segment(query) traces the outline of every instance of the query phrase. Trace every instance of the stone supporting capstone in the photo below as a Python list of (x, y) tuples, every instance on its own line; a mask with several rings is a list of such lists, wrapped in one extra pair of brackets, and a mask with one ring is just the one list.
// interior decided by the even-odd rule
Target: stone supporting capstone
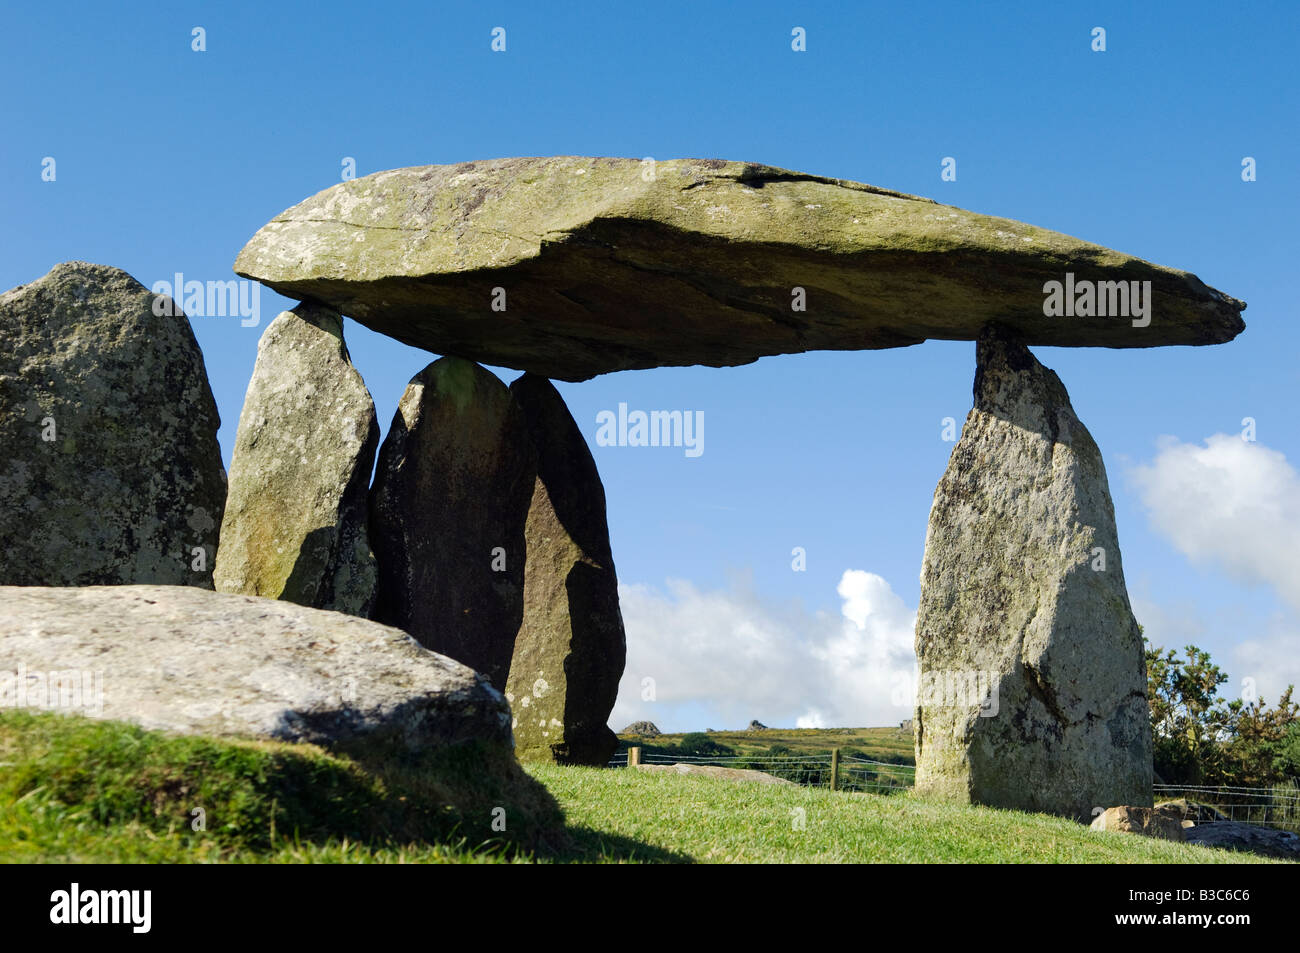
[(978, 341), (974, 405), (934, 496), (926, 539), (915, 641), (920, 670), (915, 720), (917, 792), (944, 799), (1090, 819), (1094, 809), (1120, 805), (1151, 806), (1152, 752), (1143, 643), (1126, 592), (1112, 504), (1101, 453), (1073, 410), (1061, 381), (1009, 333), (992, 327)]
[(624, 664), (625, 642), (605, 513), (604, 491), (586, 442), (555, 387), (547, 379), (526, 374), (508, 389), (493, 374), (473, 362), (443, 357), (411, 381), (380, 454), (378, 473), (371, 499), (372, 531), (381, 573), (375, 618), (408, 631), (421, 643), (481, 671), (506, 692), (511, 703), (517, 751), (522, 758), (580, 764), (605, 764), (618, 742), (607, 724)]
[(524, 612), (525, 521), (535, 482), (536, 455), (521, 411), (504, 383), (476, 363), (448, 356), (431, 364), (410, 381), (380, 450), (375, 481), (370, 494), (371, 535), (380, 573), (374, 619), (407, 631), (422, 644), (484, 673), (498, 690), (504, 690), (515, 640)]
[(555, 387), (545, 378), (527, 374), (512, 383), (511, 392), (524, 413), (530, 436), (537, 450), (537, 475), (525, 527), (526, 549), (523, 622), (516, 637), (506, 693), (512, 707), (516, 745), (520, 758), (593, 765), (605, 765), (616, 748), (617, 738), (607, 725), (625, 663), (625, 638), (607, 525), (604, 489), (586, 441)]
[(231, 464), (227, 503), (214, 576), (218, 591), (261, 596), (367, 617), (374, 600), (377, 572), (367, 533), (367, 493), (378, 440), (378, 425), (371, 396), (347, 354), (341, 315), (319, 305), (302, 304), (278, 316), (264, 331), (239, 422)]

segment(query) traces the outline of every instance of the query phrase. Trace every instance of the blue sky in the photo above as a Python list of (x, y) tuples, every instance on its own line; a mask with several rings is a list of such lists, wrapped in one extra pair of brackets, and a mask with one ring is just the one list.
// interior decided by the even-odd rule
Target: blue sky
[[(1107, 459), (1130, 594), (1148, 633), (1170, 646), (1197, 640), (1231, 673), (1233, 692), (1249, 677), (1269, 699), (1300, 674), (1300, 428), (1295, 411), (1300, 369), (1294, 286), (1300, 157), (1295, 59), (1300, 11), (1294, 4), (881, 4), (704, 3), (610, 4), (258, 4), (11, 5), (0, 47), (1, 287), (29, 282), (68, 258), (116, 265), (149, 286), (178, 272), (199, 281), (228, 279), (236, 252), (273, 215), (339, 180), (343, 158), (354, 157), (358, 175), (397, 167), (503, 156), (564, 154), (743, 159), (871, 183), (1057, 230), (1190, 272), (1249, 303), (1246, 333), (1227, 346), (1136, 351), (1038, 348), (1039, 359), (1059, 373)], [(668, 730), (770, 723), (895, 722), (908, 712), (888, 702), (881, 673), (904, 666), (929, 505), (953, 444), (941, 440), (941, 420), (970, 410), (974, 344), (935, 342), (896, 351), (781, 356), (734, 369), (681, 368), (619, 373), (559, 388), (593, 444), (598, 411), (618, 407), (704, 411), (706, 452), (694, 459), (673, 448), (592, 447), (606, 484), (612, 538), (629, 630), (629, 670), (615, 718), (649, 717)], [(255, 329), (232, 317), (193, 317), (221, 414), (226, 462), (261, 330), (288, 302), (266, 290)], [(406, 381), (434, 358), (348, 323), (346, 336), (386, 429)], [(942, 157), (957, 158), (957, 181), (940, 181)], [(1258, 181), (1242, 182), (1242, 157), (1257, 159)], [(489, 50), (494, 26), (506, 28), (506, 52)], [(807, 52), (790, 50), (794, 26), (807, 30)], [(807, 572), (791, 571), (794, 546), (807, 549)], [(1255, 418), (1257, 442), (1240, 441), (1243, 417)], [(1107, 29), (1105, 53), (1090, 49), (1094, 26)], [(206, 30), (206, 51), (191, 49), (193, 27)], [(42, 181), (44, 157), (56, 159), (56, 180)], [(655, 679), (655, 701), (639, 699), (645, 677)]]

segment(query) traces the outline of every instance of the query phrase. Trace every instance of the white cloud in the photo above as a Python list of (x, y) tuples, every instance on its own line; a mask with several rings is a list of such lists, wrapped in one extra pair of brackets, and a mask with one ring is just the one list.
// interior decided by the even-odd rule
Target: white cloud
[(1208, 639), (1212, 631), (1236, 630), (1250, 636), (1232, 646), (1228, 660), (1235, 678), (1220, 690), (1225, 697), (1239, 697), (1246, 680), (1272, 705), (1288, 683), (1300, 684), (1300, 517), (1300, 476), (1282, 453), (1236, 435), (1217, 434), (1206, 439), (1203, 446), (1162, 438), (1153, 462), (1130, 471), (1153, 526), (1194, 564), (1213, 566), (1238, 583), (1272, 588), (1285, 608), (1265, 617), (1240, 608), (1219, 613), (1204, 606), (1184, 606), (1166, 611), (1144, 593), (1133, 602), (1152, 642), (1170, 649)]
[(1191, 644), (1203, 645), (1211, 631), (1206, 626), (1206, 612), (1203, 607), (1196, 605), (1170, 605), (1155, 598), (1151, 593), (1149, 582), (1143, 582), (1137, 590), (1131, 582), (1129, 586), (1130, 600), (1135, 619), (1142, 625), (1145, 637), (1155, 646), (1167, 649), (1172, 648), (1180, 651), (1183, 646)]
[(1233, 672), (1237, 677), (1223, 688), (1222, 693), (1228, 698), (1239, 697), (1247, 679), (1258, 694), (1271, 706), (1276, 704), (1282, 691), (1289, 685), (1300, 687), (1300, 619), (1275, 616), (1269, 622), (1260, 637), (1243, 641), (1233, 651)]
[[(735, 579), (726, 591), (703, 591), (684, 580), (667, 580), (665, 593), (645, 585), (620, 585), (620, 597), (628, 642), (628, 660), (611, 723), (616, 730), (641, 718), (691, 731), (708, 726), (739, 728), (754, 718), (776, 726), (796, 723), (801, 727), (890, 725), (911, 716), (910, 701), (896, 704), (900, 678), (909, 685), (914, 672), (913, 636), (915, 617), (882, 577), (855, 569), (844, 572), (836, 589), (842, 601), (841, 615), (807, 612), (796, 605), (775, 605), (756, 593), (748, 576)], [(654, 679), (655, 701), (642, 700), (645, 678)]]
[(1300, 476), (1281, 453), (1236, 436), (1217, 433), (1200, 446), (1165, 437), (1158, 443), (1158, 453), (1150, 464), (1136, 467), (1131, 473), (1154, 526), (1194, 563), (1217, 565), (1230, 577), (1242, 583), (1270, 585), (1290, 606), (1300, 609)]

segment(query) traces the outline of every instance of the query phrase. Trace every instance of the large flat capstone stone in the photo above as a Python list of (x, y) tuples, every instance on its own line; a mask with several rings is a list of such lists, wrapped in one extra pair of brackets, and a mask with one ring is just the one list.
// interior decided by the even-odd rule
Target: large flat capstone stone
[(0, 587), (0, 706), (42, 708), (137, 723), (145, 728), (207, 735), (262, 738), (328, 744), (362, 739), (393, 742), (415, 751), (475, 740), (510, 747), (510, 712), (504, 698), (482, 676), (462, 664), (425, 649), (399, 630), (347, 615), (259, 597), (218, 593), (190, 587), (136, 585), (86, 588)]
[[(763, 356), (821, 349), (873, 349), (911, 345), (930, 338), (972, 340), (993, 319), (1015, 330), (1026, 344), (1125, 347), (1215, 344), (1241, 332), (1244, 303), (1205, 285), (1194, 275), (1025, 223), (984, 215), (868, 185), (740, 161), (565, 157), (501, 159), (386, 171), (336, 185), (283, 212), (257, 232), (235, 260), (235, 271), (290, 297), (317, 299), (379, 332), (431, 351), (575, 382), (610, 371), (671, 365), (738, 366)], [(1150, 281), (1149, 311), (1144, 317), (1118, 314), (1121, 294)], [(1062, 314), (1047, 316), (1045, 284), (1060, 282)], [(1088, 283), (1124, 282), (1089, 292)]]

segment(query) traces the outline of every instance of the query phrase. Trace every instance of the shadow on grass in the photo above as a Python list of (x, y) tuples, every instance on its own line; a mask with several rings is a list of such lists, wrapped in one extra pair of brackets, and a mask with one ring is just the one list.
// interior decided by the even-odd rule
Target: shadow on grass
[(688, 855), (668, 850), (625, 837), (584, 827), (565, 827), (561, 836), (566, 843), (549, 846), (546, 851), (538, 851), (536, 859), (562, 863), (619, 862), (654, 863), (695, 863), (694, 858)]
[[(388, 827), (387, 837), (417, 847), (461, 837), (478, 849), (505, 857), (561, 863), (594, 862), (692, 863), (692, 857), (619, 835), (566, 824), (563, 810), (547, 788), (522, 768), (512, 753), (471, 743), (412, 758), (400, 752), (364, 747), (345, 753), (388, 791), (398, 792), (409, 818), (406, 823)], [(448, 824), (432, 824), (409, 814), (442, 804)]]
[[(414, 852), (439, 846), (487, 857), (563, 862), (602, 861), (691, 862), (690, 857), (619, 836), (566, 824), (561, 807), (545, 786), (524, 771), (509, 748), (479, 741), (415, 753), (396, 742), (356, 741), (327, 750), (310, 745), (169, 735), (128, 724), (59, 714), (0, 711), (0, 807), (21, 802), (68, 812), (108, 832), (138, 824), (151, 833), (176, 838), (179, 849), (218, 846), (223, 855), (253, 854), (252, 860), (290, 843), (321, 848), (341, 843)], [(193, 821), (199, 807), (205, 822), (196, 830)]]

